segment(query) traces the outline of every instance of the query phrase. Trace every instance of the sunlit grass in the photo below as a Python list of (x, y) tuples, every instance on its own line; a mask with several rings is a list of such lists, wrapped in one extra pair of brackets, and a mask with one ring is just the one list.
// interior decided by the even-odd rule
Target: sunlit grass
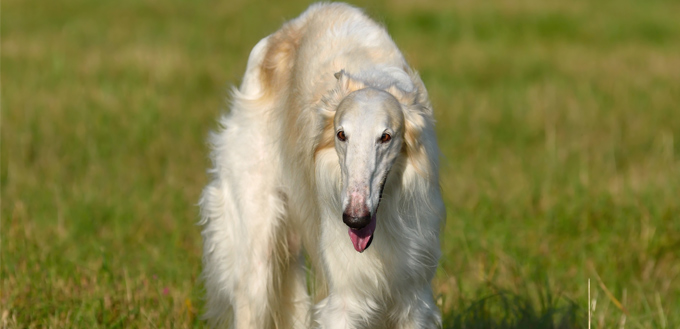
[[(434, 286), (445, 315), (445, 326), (452, 328), (568, 328), (586, 325), (587, 279), (593, 279), (593, 327), (672, 328), (680, 324), (680, 147), (680, 19), (680, 4), (672, 1), (453, 1), (401, 1), (358, 4), (387, 27), (413, 66), (420, 71), (434, 101), (442, 158), (442, 186), (449, 216), (441, 238), (444, 255)], [(9, 0), (2, 3), (1, 37), (2, 119), (1, 134), (2, 250), (0, 322), (11, 327), (201, 327), (200, 242), (197, 202), (208, 168), (206, 137), (224, 106), (228, 83), (238, 83), (253, 44), (305, 9), (307, 2), (200, 2), (92, 1), (45, 2)], [(603, 284), (615, 299), (604, 293)]]

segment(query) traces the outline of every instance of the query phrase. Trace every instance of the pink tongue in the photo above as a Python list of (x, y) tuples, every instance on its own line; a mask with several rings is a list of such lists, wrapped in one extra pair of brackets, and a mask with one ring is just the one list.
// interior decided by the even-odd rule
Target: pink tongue
[(376, 227), (376, 219), (374, 214), (371, 219), (370, 223), (365, 227), (361, 229), (356, 230), (349, 228), (348, 231), (351, 240), (356, 251), (361, 253), (365, 250), (373, 234)]

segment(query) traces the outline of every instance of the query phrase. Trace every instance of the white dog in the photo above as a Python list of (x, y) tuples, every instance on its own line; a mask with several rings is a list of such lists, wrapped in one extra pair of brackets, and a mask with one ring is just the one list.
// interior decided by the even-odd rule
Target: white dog
[[(227, 325), (237, 328), (439, 328), (441, 320), (430, 285), (440, 256), (439, 229), (445, 215), (438, 179), (438, 148), (435, 137), (432, 109), (424, 85), (384, 29), (359, 10), (343, 3), (313, 5), (304, 13), (258, 43), (251, 52), (241, 87), (233, 92), (231, 112), (221, 120), (222, 129), (212, 135), (212, 179), (201, 198), (204, 247), (203, 276), (207, 293), (206, 318), (213, 327)], [(309, 276), (305, 269), (305, 258), (312, 270)]]

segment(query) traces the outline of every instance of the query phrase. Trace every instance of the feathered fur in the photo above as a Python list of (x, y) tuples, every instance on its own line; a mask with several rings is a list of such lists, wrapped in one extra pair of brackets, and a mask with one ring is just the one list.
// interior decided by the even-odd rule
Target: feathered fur
[[(204, 239), (203, 277), (207, 293), (205, 316), (212, 327), (230, 325), (235, 328), (434, 328), (440, 326), (440, 316), (433, 299), (430, 284), (440, 255), (439, 229), (445, 213), (438, 181), (438, 155), (432, 111), (424, 85), (416, 73), (410, 69), (399, 50), (384, 29), (356, 8), (343, 4), (314, 4), (304, 13), (258, 43), (251, 52), (241, 87), (232, 91), (231, 112), (221, 119), (221, 129), (211, 135), (212, 180), (204, 189), (200, 202)], [(342, 215), (356, 204), (370, 210), (376, 225), (369, 247), (361, 244), (354, 248)], [(360, 152), (357, 140), (366, 130), (350, 132), (352, 125), (378, 129), (383, 121), (389, 126), (390, 142), (364, 142)], [(373, 155), (379, 156), (374, 168), (383, 168), (379, 177), (364, 165)], [(307, 282), (304, 254), (310, 261), (316, 282)], [(345, 144), (335, 136), (342, 129), (353, 134)], [(383, 112), (363, 108), (368, 100), (385, 108)], [(351, 179), (360, 170), (367, 172), (367, 179)], [(384, 119), (365, 122), (364, 115)], [(314, 286), (313, 297), (308, 292), (307, 286)], [(347, 166), (351, 159), (360, 165)], [(360, 186), (350, 192), (350, 184)]]

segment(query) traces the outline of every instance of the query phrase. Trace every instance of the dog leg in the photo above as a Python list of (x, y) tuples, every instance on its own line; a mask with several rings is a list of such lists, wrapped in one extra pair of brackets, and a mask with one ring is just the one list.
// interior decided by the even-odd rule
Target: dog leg
[(258, 208), (251, 206), (243, 207), (234, 196), (245, 193), (240, 184), (226, 174), (223, 179), (216, 179), (205, 189), (201, 201), (204, 228), (202, 233), (204, 241), (203, 276), (205, 288), (207, 292), (206, 311), (205, 315), (211, 327), (222, 327), (228, 323), (234, 328), (270, 328), (274, 318), (268, 313), (271, 307), (267, 293), (271, 280), (274, 265), (271, 261), (273, 218), (263, 220), (265, 214), (252, 212), (256, 209), (267, 209), (265, 204)]
[(395, 319), (396, 324), (393, 328), (408, 329), (432, 329), (441, 328), (441, 318), (440, 313), (435, 303), (430, 286), (427, 284), (420, 290), (413, 292), (412, 297), (406, 300), (402, 300), (394, 309), (390, 317)]
[(323, 329), (348, 329), (371, 328), (384, 328), (384, 324), (380, 323), (381, 321), (375, 317), (375, 311), (379, 305), (368, 296), (365, 298), (360, 298), (338, 294), (331, 293), (329, 296), (316, 305), (316, 328)]
[(324, 329), (390, 328), (407, 329), (432, 329), (441, 328), (441, 316), (432, 296), (431, 289), (427, 286), (419, 291), (411, 293), (412, 298), (393, 301), (388, 314), (382, 313), (381, 309), (385, 306), (385, 302), (380, 302), (372, 299), (368, 296), (352, 297), (332, 294), (318, 304), (316, 314), (317, 328)]
[(304, 258), (301, 254), (296, 260), (292, 260), (290, 265), (285, 274), (285, 282), (282, 287), (281, 315), (283, 316), (279, 324), (278, 328), (304, 329), (309, 329), (311, 321), (311, 300), (307, 291), (306, 278), (306, 273), (304, 267)]
[[(229, 184), (229, 180), (215, 181), (207, 187), (201, 201), (204, 218), (204, 281), (207, 292), (206, 315), (212, 328), (230, 324), (235, 329), (286, 328), (308, 328), (310, 304), (305, 282), (305, 274), (300, 255), (300, 245), (295, 236), (288, 232), (285, 220), (285, 206), (280, 194), (252, 182), (256, 181), (251, 179)], [(251, 201), (236, 203), (232, 195), (241, 195)]]

